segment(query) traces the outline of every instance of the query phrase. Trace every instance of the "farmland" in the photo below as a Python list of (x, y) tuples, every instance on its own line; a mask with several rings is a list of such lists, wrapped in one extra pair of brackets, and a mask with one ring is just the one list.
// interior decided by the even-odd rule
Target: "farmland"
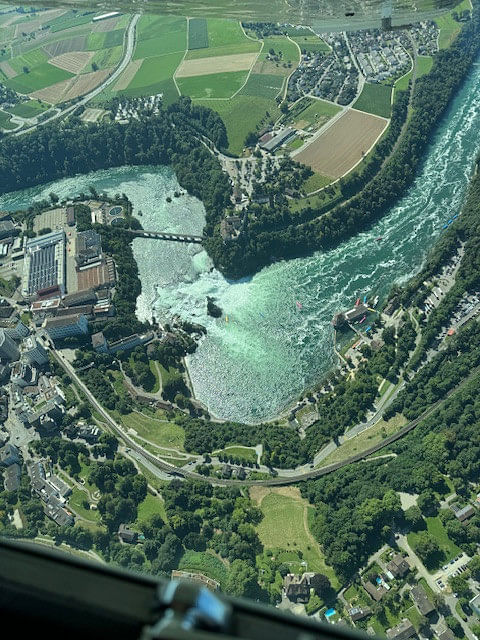
[(329, 102), (320, 99), (304, 98), (294, 105), (287, 117), (286, 123), (291, 124), (294, 128), (299, 129), (314, 130), (319, 128), (340, 111), (340, 107)]
[(208, 47), (208, 37), (207, 22), (205, 18), (193, 18), (189, 20), (188, 29), (188, 49), (190, 50), (206, 48)]
[(376, 141), (388, 124), (386, 120), (354, 110), (348, 110), (325, 131), (296, 156), (295, 160), (307, 165), (320, 174), (335, 179), (341, 177), (353, 168)]
[(391, 114), (391, 87), (386, 85), (365, 83), (361, 94), (353, 106), (356, 109), (386, 118), (389, 118)]
[(29, 101), (16, 104), (16, 105), (8, 110), (11, 114), (17, 115), (24, 118), (32, 118), (37, 116), (49, 107), (37, 100), (29, 100)]
[(176, 78), (207, 75), (211, 73), (213, 61), (216, 73), (220, 73), (249, 70), (256, 59), (256, 53), (247, 53), (245, 54), (236, 54), (225, 56), (220, 56), (214, 59), (208, 58), (202, 58), (183, 61), (177, 70), (176, 74)]
[(219, 73), (185, 78), (178, 78), (177, 83), (182, 93), (193, 98), (229, 98), (243, 86), (247, 77), (247, 72), (238, 71), (236, 72)]
[[(247, 38), (242, 29), (240, 23), (236, 21), (212, 18), (207, 19), (195, 19), (189, 21), (189, 49), (185, 59), (190, 59), (223, 56), (234, 54), (258, 52), (261, 47), (261, 42)], [(204, 25), (206, 22), (206, 38)], [(193, 41), (194, 47), (190, 46)]]
[(126, 89), (119, 91), (120, 94), (129, 96), (152, 95), (159, 93), (164, 93), (164, 99), (168, 102), (174, 101), (178, 97), (178, 93), (172, 78), (175, 71), (181, 58), (182, 54), (173, 53), (155, 57), (145, 58)]
[[(70, 100), (83, 94), (98, 85), (122, 59), (125, 30), (130, 20), (130, 16), (120, 16), (107, 20), (93, 23), (92, 18), (96, 15), (93, 11), (59, 10), (55, 9), (25, 16), (11, 16), (12, 22), (7, 29), (1, 29), (0, 36), (3, 47), (2, 61), (0, 69), (0, 78), (5, 85), (21, 94), (30, 95), (52, 103)], [(30, 117), (38, 114), (32, 112)]]
[(295, 36), (291, 37), (298, 45), (302, 51), (307, 51), (313, 53), (321, 52), (328, 53), (331, 49), (329, 45), (316, 35), (311, 34), (309, 35)]

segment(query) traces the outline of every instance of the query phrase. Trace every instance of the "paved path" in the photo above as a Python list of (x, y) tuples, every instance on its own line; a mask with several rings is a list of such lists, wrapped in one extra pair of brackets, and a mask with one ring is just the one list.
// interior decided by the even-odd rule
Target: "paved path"
[(79, 101), (63, 110), (59, 111), (55, 114), (41, 122), (27, 129), (25, 129), (13, 134), (17, 137), (33, 131), (38, 127), (46, 124), (66, 115), (79, 107), (84, 105), (103, 91), (108, 86), (116, 80), (126, 68), (131, 60), (135, 45), (136, 25), (141, 14), (135, 14), (132, 18), (129, 24), (126, 35), (126, 46), (124, 56), (119, 65), (115, 70), (104, 82), (87, 94)]

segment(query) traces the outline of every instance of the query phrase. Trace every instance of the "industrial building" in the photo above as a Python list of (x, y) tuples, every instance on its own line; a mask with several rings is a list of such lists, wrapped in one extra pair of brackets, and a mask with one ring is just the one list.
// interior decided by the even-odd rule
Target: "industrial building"
[(85, 315), (81, 314), (76, 314), (68, 316), (57, 317), (46, 320), (43, 326), (52, 340), (61, 339), (75, 335), (88, 334), (88, 321)]
[(24, 277), (22, 285), (22, 296), (27, 297), (35, 295), (38, 291), (52, 287), (57, 287), (62, 295), (65, 293), (65, 254), (66, 240), (64, 230), (56, 231), (28, 240), (25, 248)]
[(286, 142), (291, 138), (296, 135), (297, 132), (291, 128), (285, 128), (269, 140), (258, 145), (265, 150), (269, 152), (273, 152), (279, 147)]

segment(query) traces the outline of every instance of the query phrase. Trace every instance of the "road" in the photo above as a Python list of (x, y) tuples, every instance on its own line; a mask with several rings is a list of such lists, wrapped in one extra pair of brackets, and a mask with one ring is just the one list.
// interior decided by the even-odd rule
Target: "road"
[(135, 14), (132, 18), (127, 29), (125, 53), (119, 65), (111, 75), (102, 83), (86, 95), (79, 101), (63, 110), (59, 111), (50, 117), (37, 124), (11, 135), (20, 136), (33, 131), (37, 128), (64, 116), (73, 111), (78, 107), (84, 105), (104, 90), (109, 85), (117, 79), (125, 69), (131, 60), (133, 54), (135, 43), (136, 25), (141, 14)]

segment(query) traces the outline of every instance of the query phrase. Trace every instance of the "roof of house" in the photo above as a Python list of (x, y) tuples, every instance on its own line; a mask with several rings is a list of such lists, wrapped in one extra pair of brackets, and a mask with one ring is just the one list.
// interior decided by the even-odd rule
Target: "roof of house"
[(447, 628), (446, 629), (437, 634), (438, 639), (441, 640), (453, 640), (456, 638), (451, 630), (452, 629)]
[(118, 531), (118, 535), (120, 539), (124, 542), (135, 542), (138, 534), (134, 531), (128, 528), (128, 526), (122, 523), (119, 527)]
[(400, 554), (396, 554), (386, 566), (386, 567), (394, 576), (398, 576), (398, 575), (402, 576), (410, 570), (410, 566), (404, 557)]
[(21, 471), (21, 467), (18, 463), (14, 463), (4, 471), (4, 485), (6, 491), (14, 491), (18, 489), (20, 485)]
[(381, 599), (387, 591), (385, 587), (381, 586), (377, 588), (369, 581), (368, 581), (363, 584), (364, 588), (375, 601), (380, 601)]
[(92, 334), (91, 339), (91, 340), (93, 348), (104, 345), (106, 340), (104, 335), (103, 332), (99, 332)]
[(466, 505), (466, 506), (462, 508), (455, 511), (454, 510), (455, 515), (458, 520), (463, 521), (474, 515), (475, 511), (475, 509), (470, 505)]
[(64, 306), (67, 307), (76, 306), (84, 304), (96, 302), (97, 298), (95, 292), (91, 289), (88, 289), (74, 293), (69, 294), (64, 297), (62, 301)]
[(435, 608), (428, 598), (427, 594), (422, 586), (416, 586), (411, 589), (410, 594), (413, 600), (419, 611), (422, 615), (426, 615), (430, 613), (435, 610)]
[(390, 629), (388, 629), (386, 633), (388, 638), (391, 640), (405, 640), (412, 636), (416, 633), (415, 629), (410, 621), (404, 618), (401, 623)]
[(371, 609), (368, 607), (362, 608), (354, 607), (350, 609), (349, 608), (348, 612), (352, 621), (354, 622), (358, 620), (360, 620), (368, 616), (372, 613)]

